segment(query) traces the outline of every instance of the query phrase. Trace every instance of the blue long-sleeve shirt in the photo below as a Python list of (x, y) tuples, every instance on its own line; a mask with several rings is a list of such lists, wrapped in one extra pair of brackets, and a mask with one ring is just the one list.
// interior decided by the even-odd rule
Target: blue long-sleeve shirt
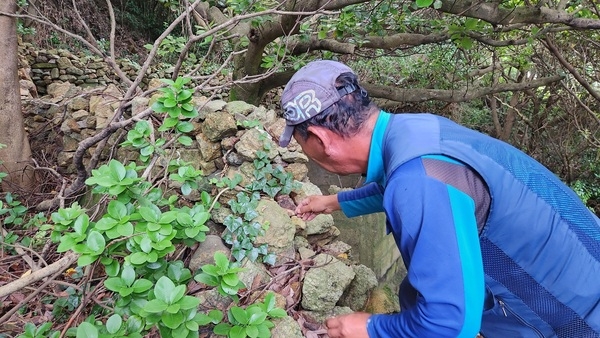
[(349, 217), (382, 211), (386, 213), (388, 231), (392, 233), (403, 257), (408, 273), (400, 288), (401, 313), (372, 315), (367, 326), (370, 337), (475, 337), (480, 330), (487, 337), (600, 337), (600, 220), (587, 209), (573, 192), (544, 167), (510, 145), (457, 125), (446, 119), (428, 114), (403, 114), (395, 116), (381, 111), (374, 129), (369, 157), (366, 185), (356, 190), (340, 192), (337, 197), (343, 212)]

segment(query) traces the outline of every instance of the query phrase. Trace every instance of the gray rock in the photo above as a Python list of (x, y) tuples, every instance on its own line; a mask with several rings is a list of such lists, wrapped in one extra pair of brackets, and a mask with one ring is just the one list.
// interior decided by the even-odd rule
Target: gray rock
[(263, 199), (258, 203), (257, 210), (259, 212), (259, 216), (255, 220), (262, 224), (266, 224), (268, 221), (268, 228), (263, 236), (258, 237), (256, 241), (257, 244), (267, 244), (270, 249), (281, 249), (293, 247), (293, 244), (295, 232), (295, 227), (286, 211), (282, 208), (273, 200)]
[(206, 264), (215, 264), (214, 259), (214, 254), (219, 251), (229, 256), (230, 252), (229, 248), (224, 244), (222, 240), (219, 236), (211, 235), (207, 235), (205, 241), (200, 243), (190, 259), (189, 268), (192, 272), (196, 271)]
[(218, 142), (224, 138), (230, 136), (235, 135), (237, 131), (237, 126), (236, 122), (232, 116), (228, 114), (216, 113), (208, 113), (202, 125), (202, 131), (205, 136), (212, 142)]
[(267, 271), (265, 265), (251, 261), (246, 258), (242, 261), (241, 267), (246, 269), (238, 274), (240, 279), (249, 290), (255, 281), (256, 280), (261, 284), (267, 283), (271, 278)]
[(348, 307), (340, 306), (336, 306), (332, 309), (327, 311), (302, 311), (302, 314), (308, 317), (317, 322), (325, 323), (326, 319), (332, 317), (349, 314), (355, 312)]
[(302, 307), (307, 310), (319, 312), (324, 312), (332, 310), (339, 300), (346, 288), (351, 282), (355, 276), (354, 270), (332, 256), (327, 254), (320, 254), (314, 258), (316, 267), (312, 268), (306, 273), (302, 290)]
[(312, 220), (306, 222), (306, 234), (311, 235), (327, 233), (334, 224), (333, 216), (329, 214), (319, 214)]
[(274, 143), (266, 132), (257, 128), (252, 128), (243, 134), (240, 138), (239, 142), (236, 143), (234, 147), (240, 156), (247, 161), (252, 161), (257, 158), (256, 153), (259, 151), (266, 151), (269, 159), (275, 158), (278, 154), (275, 143)]
[(248, 115), (255, 110), (256, 106), (250, 104), (243, 101), (231, 101), (227, 103), (226, 103), (222, 110), (224, 110), (233, 115), (238, 114), (242, 114), (240, 115), (246, 116)]
[(198, 149), (200, 150), (201, 159), (205, 162), (208, 162), (216, 159), (221, 156), (221, 144), (217, 142), (212, 142), (206, 137), (202, 133), (198, 133), (195, 137), (197, 142)]
[(355, 311), (363, 311), (367, 302), (370, 293), (378, 284), (375, 274), (371, 269), (364, 265), (356, 265), (352, 267), (356, 275), (349, 286), (344, 293), (338, 303), (339, 305), (348, 307)]
[(289, 316), (272, 320), (275, 325), (275, 327), (271, 329), (271, 338), (303, 338), (304, 336), (301, 330), (300, 326), (296, 320)]

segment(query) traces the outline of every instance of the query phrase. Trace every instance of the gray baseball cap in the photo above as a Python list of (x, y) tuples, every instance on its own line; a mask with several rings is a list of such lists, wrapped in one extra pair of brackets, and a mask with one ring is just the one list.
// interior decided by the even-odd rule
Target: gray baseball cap
[(338, 101), (345, 95), (357, 89), (353, 86), (338, 89), (335, 84), (337, 77), (344, 73), (354, 73), (349, 67), (339, 62), (326, 60), (319, 60), (311, 62), (303, 67), (295, 73), (287, 84), (281, 96), (281, 106), (283, 111), (283, 115), (286, 120), (286, 126), (279, 140), (279, 146), (286, 147), (289, 143), (294, 131), (295, 126), (313, 117), (329, 107)]

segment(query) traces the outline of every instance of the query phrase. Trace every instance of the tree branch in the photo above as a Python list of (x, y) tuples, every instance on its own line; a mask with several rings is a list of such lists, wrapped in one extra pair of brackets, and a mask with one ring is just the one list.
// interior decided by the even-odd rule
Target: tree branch
[(501, 84), (491, 87), (465, 87), (454, 90), (418, 89), (404, 89), (387, 86), (371, 84), (364, 84), (365, 88), (372, 97), (388, 99), (399, 102), (422, 102), (430, 100), (436, 100), (446, 102), (463, 102), (486, 96), (495, 93), (511, 91), (518, 91), (548, 85), (561, 80), (565, 77), (557, 75), (549, 77), (534, 80), (522, 83), (511, 83)]

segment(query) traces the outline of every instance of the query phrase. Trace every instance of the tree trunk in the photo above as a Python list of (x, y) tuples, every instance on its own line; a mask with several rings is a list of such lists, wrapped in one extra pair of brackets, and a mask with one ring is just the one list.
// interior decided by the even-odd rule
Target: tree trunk
[[(25, 131), (20, 96), (20, 87), (18, 75), (18, 47), (16, 25), (16, 18), (0, 15), (0, 58), (1, 62), (0, 73), (0, 143), (6, 146), (0, 150), (0, 170), (9, 174), (2, 182), (2, 191), (11, 191), (15, 192), (21, 190), (30, 191), (34, 186), (33, 170), (29, 165), (31, 161), (31, 152), (27, 135)], [(15, 0), (2, 0), (0, 4), (0, 12), (16, 13), (17, 5)]]

